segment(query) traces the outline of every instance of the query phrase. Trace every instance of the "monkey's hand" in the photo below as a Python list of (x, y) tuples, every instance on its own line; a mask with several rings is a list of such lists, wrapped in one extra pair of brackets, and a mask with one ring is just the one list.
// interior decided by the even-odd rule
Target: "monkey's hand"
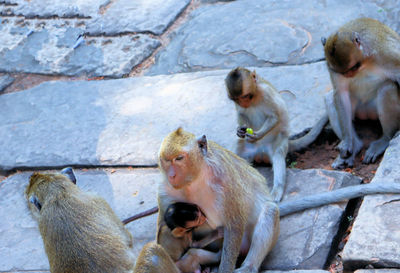
[(246, 133), (246, 135), (245, 133), (246, 139), (247, 141), (252, 143), (253, 142), (257, 141), (259, 139), (259, 135), (255, 132), (253, 132), (253, 134)]
[(241, 138), (245, 138), (246, 134), (246, 132), (247, 126), (239, 126), (237, 129), (237, 136)]

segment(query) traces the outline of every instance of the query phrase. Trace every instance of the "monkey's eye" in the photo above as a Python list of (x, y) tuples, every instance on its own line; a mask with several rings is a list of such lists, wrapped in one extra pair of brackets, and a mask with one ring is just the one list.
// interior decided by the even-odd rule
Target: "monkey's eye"
[(182, 155), (180, 155), (176, 157), (176, 158), (174, 159), (178, 161), (183, 160), (184, 156)]
[(351, 69), (350, 67), (350, 71), (355, 71), (359, 69), (361, 65), (360, 61), (359, 63), (358, 61)]

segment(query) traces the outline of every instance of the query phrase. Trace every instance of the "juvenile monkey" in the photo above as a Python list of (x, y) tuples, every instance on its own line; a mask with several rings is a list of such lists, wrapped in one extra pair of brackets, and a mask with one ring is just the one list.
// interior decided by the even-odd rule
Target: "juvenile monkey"
[(205, 136), (196, 139), (194, 135), (179, 128), (165, 137), (161, 145), (159, 153), (159, 165), (164, 178), (160, 186), (158, 194), (159, 211), (158, 220), (158, 240), (163, 247), (162, 238), (165, 234), (160, 234), (160, 227), (165, 225), (164, 216), (169, 205), (178, 202), (186, 202), (198, 205), (207, 217), (208, 224), (212, 230), (222, 226), (224, 232), (224, 236), (219, 273), (226, 273), (233, 272), (239, 252), (243, 253), (245, 259), (240, 268), (234, 271), (238, 273), (249, 272), (257, 272), (262, 262), (277, 240), (279, 229), (279, 209), (283, 210), (281, 216), (309, 208), (374, 193), (400, 193), (400, 183), (370, 184), (344, 188), (334, 191), (310, 196), (278, 204), (273, 201), (270, 195), (265, 178), (243, 159), (213, 142), (207, 140)]
[(354, 166), (354, 159), (364, 145), (355, 132), (352, 121), (356, 117), (363, 119), (379, 119), (384, 135), (379, 139), (371, 143), (364, 156), (363, 163), (367, 164), (375, 161), (386, 149), (390, 140), (400, 127), (400, 36), (390, 28), (376, 20), (369, 18), (361, 18), (349, 22), (344, 25), (327, 39), (322, 38), (327, 64), (334, 90), (326, 95), (325, 102), (331, 125), (335, 133), (341, 140), (339, 147), (340, 154), (331, 166), (337, 169)]
[(34, 217), (38, 222), (45, 249), (50, 265), (50, 272), (55, 273), (74, 272), (78, 273), (97, 272), (132, 272), (134, 266), (133, 261), (132, 237), (104, 199), (97, 196), (82, 192), (74, 183), (76, 180), (71, 168), (67, 168), (62, 171), (66, 175), (49, 173), (34, 173), (31, 177), (25, 192), (29, 207)]
[[(277, 202), (281, 201), (286, 181), (286, 163), (285, 159), (288, 152), (293, 152), (305, 148), (317, 138), (328, 120), (327, 116), (324, 116), (312, 129), (307, 135), (295, 140), (289, 140), (289, 119), (286, 105), (279, 92), (270, 83), (259, 76), (255, 73), (241, 67), (238, 67), (229, 72), (225, 80), (228, 96), (235, 104), (238, 117), (237, 117), (239, 125), (236, 132), (239, 138), (236, 149), (236, 154), (251, 162), (255, 161), (259, 162), (272, 163), (273, 173), (273, 187), (271, 193), (273, 199)], [(250, 128), (254, 131), (246, 132), (246, 128)]]

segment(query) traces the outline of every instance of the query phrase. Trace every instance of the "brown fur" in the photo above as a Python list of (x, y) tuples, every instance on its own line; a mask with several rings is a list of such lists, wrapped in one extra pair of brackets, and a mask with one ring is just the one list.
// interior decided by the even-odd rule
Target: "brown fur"
[(145, 245), (141, 251), (138, 258), (136, 263), (134, 272), (137, 273), (182, 273), (178, 269), (168, 253), (167, 253), (163, 247), (155, 242), (150, 242)]
[[(50, 265), (50, 272), (55, 273), (72, 272), (76, 273), (99, 272), (132, 272), (133, 267), (132, 252), (132, 237), (104, 199), (83, 192), (66, 177), (60, 174), (40, 173), (35, 173), (31, 176), (29, 184), (26, 189), (26, 195), (30, 209), (38, 222), (43, 241)], [(28, 200), (32, 199), (39, 201), (41, 206), (40, 210)]]
[[(163, 225), (164, 212), (170, 203), (177, 202), (185, 202), (197, 204), (207, 217), (208, 222), (211, 228), (224, 227), (224, 244), (219, 272), (232, 272), (239, 252), (244, 234), (247, 236), (244, 241), (248, 241), (262, 256), (260, 261), (259, 257), (253, 267), (258, 268), (262, 260), (273, 245), (277, 238), (279, 221), (274, 224), (279, 214), (276, 204), (271, 199), (266, 183), (265, 178), (245, 161), (231, 152), (210, 141), (204, 143), (204, 138), (197, 139), (192, 134), (179, 129), (166, 137), (161, 146), (159, 156), (161, 171), (165, 178), (159, 189), (159, 209), (158, 226)], [(189, 151), (197, 156), (191, 157), (186, 157), (179, 162), (181, 170), (185, 170), (185, 176), (180, 176), (176, 179), (168, 176), (169, 168), (175, 164), (175, 158), (165, 157), (171, 154), (178, 156)], [(259, 224), (263, 224), (272, 229), (265, 231), (264, 237), (260, 238), (256, 235), (254, 239), (251, 233)], [(196, 172), (192, 173), (186, 171), (192, 168), (195, 165)], [(267, 223), (262, 223), (264, 218), (265, 216)], [(249, 262), (252, 262), (253, 257), (249, 257)], [(192, 161), (193, 157), (196, 161)]]
[(400, 90), (399, 86), (400, 80), (400, 36), (387, 26), (372, 18), (361, 18), (349, 22), (344, 25), (335, 33), (330, 36), (327, 40), (323, 39), (324, 51), (334, 90), (326, 95), (326, 106), (331, 125), (338, 137), (342, 140), (338, 147), (340, 151), (340, 155), (331, 166), (338, 169), (354, 166), (354, 156), (362, 149), (363, 144), (355, 132), (352, 121), (355, 116), (361, 119), (379, 119), (383, 130), (383, 136), (370, 145), (364, 157), (363, 162), (368, 163), (374, 162), (385, 150), (390, 140), (400, 127), (400, 101), (399, 96)]
[[(235, 104), (237, 113), (238, 127), (236, 134), (240, 137), (237, 142), (236, 153), (245, 159), (250, 162), (257, 162), (272, 163), (274, 175), (274, 181), (271, 193), (276, 202), (280, 201), (283, 194), (286, 181), (286, 163), (285, 159), (289, 149), (292, 152), (305, 148), (315, 140), (327, 122), (328, 118), (325, 115), (308, 134), (298, 139), (289, 141), (289, 117), (285, 102), (279, 93), (272, 84), (257, 75), (255, 71), (251, 72), (245, 68), (239, 67), (232, 70), (227, 76), (225, 80), (228, 96)], [(254, 132), (250, 134), (246, 132), (246, 128), (252, 128)]]

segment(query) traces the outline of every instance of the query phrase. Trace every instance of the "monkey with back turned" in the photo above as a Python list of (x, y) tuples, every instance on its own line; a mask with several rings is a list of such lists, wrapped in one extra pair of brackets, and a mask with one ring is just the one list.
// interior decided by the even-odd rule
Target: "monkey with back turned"
[(50, 265), (50, 272), (55, 273), (73, 272), (77, 273), (98, 272), (112, 272), (119, 273), (132, 272), (134, 265), (133, 260), (132, 237), (104, 199), (97, 196), (82, 192), (74, 183), (76, 180), (71, 168), (63, 169), (62, 174), (46, 173), (34, 173), (31, 177), (25, 193), (27, 198), (29, 207), (34, 217), (38, 222), (45, 249)]

